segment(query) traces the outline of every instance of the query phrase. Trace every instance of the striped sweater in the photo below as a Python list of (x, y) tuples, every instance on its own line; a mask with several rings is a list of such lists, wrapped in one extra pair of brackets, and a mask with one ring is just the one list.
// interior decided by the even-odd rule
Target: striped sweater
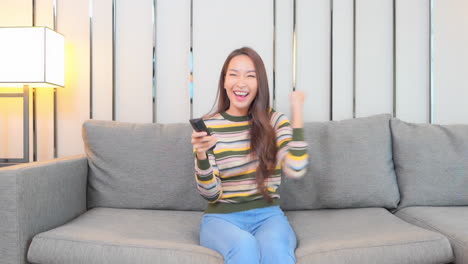
[(270, 121), (276, 133), (276, 140), (278, 148), (277, 159), (277, 165), (273, 174), (264, 181), (269, 194), (273, 199), (273, 203), (269, 204), (258, 190), (255, 178), (259, 158), (251, 156), (249, 136), (250, 128), (248, 116), (231, 116), (224, 111), (204, 120), (208, 129), (218, 140), (215, 147), (207, 152), (207, 160), (198, 160), (195, 154), (195, 177), (199, 194), (209, 202), (205, 213), (227, 213), (241, 211), (273, 205), (279, 205), (280, 194), (276, 191), (280, 184), (282, 174), (291, 178), (300, 178), (305, 174), (308, 163), (307, 144), (304, 140), (303, 128), (292, 128), (287, 117), (283, 114), (272, 110)]

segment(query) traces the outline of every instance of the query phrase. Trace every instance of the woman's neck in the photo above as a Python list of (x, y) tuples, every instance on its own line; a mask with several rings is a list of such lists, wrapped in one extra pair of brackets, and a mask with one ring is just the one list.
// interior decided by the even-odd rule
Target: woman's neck
[(229, 108), (229, 109), (225, 111), (228, 114), (232, 116), (246, 116), (248, 115), (247, 110), (243, 111), (242, 110), (234, 109)]

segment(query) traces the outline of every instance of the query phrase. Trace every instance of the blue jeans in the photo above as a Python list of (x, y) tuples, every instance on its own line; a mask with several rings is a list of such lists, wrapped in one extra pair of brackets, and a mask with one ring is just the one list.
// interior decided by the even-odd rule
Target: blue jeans
[(296, 262), (295, 254), (295, 250), (297, 243), (295, 234), (286, 217), (278, 205), (268, 207), (232, 213), (220, 214), (205, 214), (200, 225), (200, 245), (214, 250), (220, 253), (224, 258), (225, 264), (249, 264), (253, 263), (272, 264), (276, 263), (287, 264)]

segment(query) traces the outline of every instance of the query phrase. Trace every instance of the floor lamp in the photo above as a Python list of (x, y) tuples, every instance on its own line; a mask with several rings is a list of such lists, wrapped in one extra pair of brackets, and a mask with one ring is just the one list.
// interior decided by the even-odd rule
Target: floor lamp
[[(29, 89), (39, 89), (64, 87), (64, 57), (65, 49), (64, 36), (46, 27), (0, 27), (0, 97), (18, 97), (22, 98), (23, 104), (23, 158), (8, 158), (0, 157), (0, 167), (10, 165), (21, 163), (26, 163), (30, 161), (29, 154)], [(22, 88), (22, 92), (4, 92), (8, 90), (2, 88)]]

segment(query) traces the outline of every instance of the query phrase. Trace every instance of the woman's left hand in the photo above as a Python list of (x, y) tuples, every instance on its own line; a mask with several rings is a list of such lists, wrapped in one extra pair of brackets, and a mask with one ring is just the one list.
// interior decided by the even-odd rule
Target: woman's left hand
[(305, 98), (305, 92), (296, 90), (290, 94), (290, 99), (292, 114), (292, 124), (293, 128), (302, 128), (303, 126), (303, 106)]
[(293, 91), (290, 95), (290, 100), (291, 106), (294, 112), (295, 109), (302, 110), (305, 98), (305, 94), (303, 91), (295, 90), (297, 91)]

